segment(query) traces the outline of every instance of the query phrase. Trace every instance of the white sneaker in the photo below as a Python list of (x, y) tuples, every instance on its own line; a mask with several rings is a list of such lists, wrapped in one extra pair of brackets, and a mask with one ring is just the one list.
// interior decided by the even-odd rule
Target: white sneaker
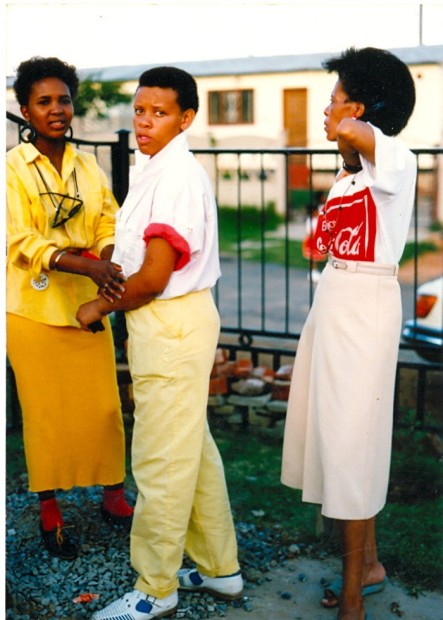
[(232, 575), (213, 578), (201, 574), (195, 569), (180, 569), (178, 573), (179, 585), (179, 589), (191, 591), (198, 591), (207, 592), (215, 596), (228, 600), (232, 600), (240, 598), (243, 593), (243, 580), (240, 572), (236, 573)]
[(92, 616), (91, 620), (150, 620), (156, 618), (163, 618), (174, 614), (178, 606), (178, 595), (176, 591), (169, 596), (161, 599), (153, 597), (136, 589), (111, 603), (101, 611), (95, 612)]

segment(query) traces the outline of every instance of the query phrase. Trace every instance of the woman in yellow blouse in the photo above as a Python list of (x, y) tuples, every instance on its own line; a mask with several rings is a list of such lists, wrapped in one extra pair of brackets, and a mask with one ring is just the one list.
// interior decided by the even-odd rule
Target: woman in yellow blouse
[(124, 498), (123, 483), (125, 472), (125, 441), (116, 375), (112, 335), (109, 322), (104, 322), (104, 330), (93, 334), (81, 330), (75, 318), (77, 307), (100, 292), (109, 300), (120, 295), (124, 280), (119, 267), (110, 261), (113, 246), (114, 220), (118, 206), (110, 191), (104, 174), (93, 155), (76, 150), (66, 139), (73, 115), (73, 103), (79, 83), (75, 68), (56, 58), (35, 58), (22, 62), (18, 69), (14, 90), (27, 126), (22, 133), (23, 142), (7, 153), (7, 351), (16, 379), (23, 420), (24, 443), (30, 491), (38, 493), (40, 504), (40, 530), (45, 547), (52, 555), (73, 560), (77, 555), (77, 543), (68, 535), (55, 494), (56, 489), (69, 489), (75, 486), (104, 485), (101, 513), (106, 521), (120, 524), (130, 522), (133, 511)]

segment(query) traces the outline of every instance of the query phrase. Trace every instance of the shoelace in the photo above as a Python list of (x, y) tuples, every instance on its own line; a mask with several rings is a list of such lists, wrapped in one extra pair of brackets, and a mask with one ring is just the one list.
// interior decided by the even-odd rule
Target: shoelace
[(63, 545), (64, 539), (63, 533), (63, 529), (67, 529), (75, 527), (73, 526), (67, 526), (65, 525), (61, 526), (58, 522), (57, 524), (56, 535), (56, 541), (60, 548)]

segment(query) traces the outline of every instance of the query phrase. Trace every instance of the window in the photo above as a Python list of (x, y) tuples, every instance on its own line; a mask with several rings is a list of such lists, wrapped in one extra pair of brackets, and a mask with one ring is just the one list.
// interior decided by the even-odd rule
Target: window
[(233, 90), (231, 91), (215, 91), (209, 92), (209, 124), (248, 124), (253, 123), (253, 90)]

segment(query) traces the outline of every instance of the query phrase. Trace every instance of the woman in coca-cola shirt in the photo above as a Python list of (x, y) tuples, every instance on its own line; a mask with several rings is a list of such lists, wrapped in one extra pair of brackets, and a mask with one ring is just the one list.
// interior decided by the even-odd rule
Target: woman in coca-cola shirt
[(338, 74), (325, 115), (324, 127), (328, 141), (336, 141), (344, 161), (319, 217), (314, 242), (317, 250), (328, 255), (328, 261), (316, 290), (314, 302), (302, 333), (297, 351), (288, 406), (283, 453), (282, 483), (303, 490), (303, 501), (321, 504), (323, 516), (339, 520), (343, 548), (343, 576), (326, 589), (322, 603), (325, 607), (339, 606), (338, 620), (365, 620), (363, 596), (382, 590), (386, 581), (385, 569), (378, 558), (375, 537), (375, 516), (385, 505), (389, 475), (394, 387), (401, 323), (401, 298), (397, 278), (398, 264), (406, 242), (414, 201), (416, 177), (416, 158), (396, 136), (406, 125), (415, 105), (415, 88), (410, 72), (404, 63), (387, 51), (371, 48), (351, 49), (325, 63), (325, 69)]

